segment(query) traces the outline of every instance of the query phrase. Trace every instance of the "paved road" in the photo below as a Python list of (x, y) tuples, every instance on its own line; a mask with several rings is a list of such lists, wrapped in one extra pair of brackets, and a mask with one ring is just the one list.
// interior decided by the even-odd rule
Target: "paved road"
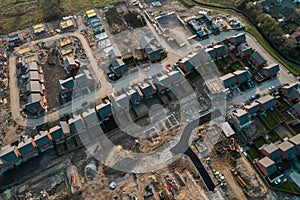
[(84, 36), (79, 33), (75, 32), (76, 33), (68, 33), (57, 35), (47, 38), (34, 41), (29, 44), (33, 45), (42, 42), (48, 42), (60, 39), (60, 38), (70, 36), (77, 37), (80, 41), (85, 52), (90, 62), (89, 69), (94, 72), (96, 81), (100, 83), (100, 88), (96, 94), (91, 94), (87, 95), (82, 98), (74, 100), (72, 105), (66, 106), (58, 111), (50, 113), (43, 117), (36, 119), (26, 119), (21, 116), (20, 112), (19, 91), (17, 83), (18, 82), (16, 74), (16, 52), (21, 48), (16, 48), (14, 52), (11, 55), (9, 59), (10, 75), (10, 92), (11, 106), (12, 116), (15, 121), (20, 125), (30, 127), (38, 126), (47, 122), (58, 120), (59, 116), (63, 116), (66, 113), (71, 113), (73, 108), (80, 108), (84, 102), (95, 102), (95, 97), (102, 98), (112, 91), (112, 85), (107, 81), (105, 76), (102, 70), (98, 66), (97, 61), (93, 55), (88, 43)]
[(250, 34), (247, 33), (246, 36), (248, 44), (256, 50), (267, 60), (269, 64), (272, 63), (279, 63), (280, 65), (279, 79), (281, 83), (288, 83), (295, 82), (298, 80), (283, 66), (273, 57), (259, 44), (255, 38), (255, 37)]
[(214, 113), (208, 113), (192, 121), (185, 126), (180, 139), (178, 143), (171, 149), (170, 150), (174, 157), (179, 154), (184, 153), (189, 156), (192, 161), (203, 179), (207, 187), (210, 191), (214, 191), (215, 187), (215, 184), (214, 184), (206, 170), (202, 164), (198, 156), (191, 150), (189, 146), (190, 146), (189, 141), (193, 130), (194, 130), (200, 125), (206, 123), (210, 121), (212, 116), (217, 116), (221, 115), (220, 110), (216, 110), (212, 112)]
[[(70, 36), (76, 37), (79, 39), (86, 54), (89, 59), (90, 63), (89, 67), (92, 72), (94, 72), (96, 81), (100, 84), (100, 88), (95, 92), (76, 99), (72, 101), (72, 104), (66, 105), (59, 110), (51, 113), (47, 113), (47, 115), (36, 119), (27, 119), (21, 116), (20, 112), (19, 91), (17, 83), (18, 82), (16, 74), (16, 53), (20, 48), (16, 48), (12, 54), (9, 59), (10, 73), (10, 92), (12, 115), (13, 118), (19, 125), (29, 127), (34, 127), (43, 124), (47, 122), (55, 121), (65, 114), (70, 113), (82, 107), (83, 103), (87, 105), (91, 103), (94, 103), (96, 99), (101, 99), (112, 93), (112, 91), (119, 90), (123, 87), (128, 86), (133, 82), (138, 82), (143, 80), (149, 76), (152, 76), (163, 71), (164, 70), (163, 66), (167, 63), (171, 63), (169, 59), (175, 60), (174, 55), (170, 58), (165, 60), (162, 64), (160, 63), (153, 64), (146, 70), (141, 70), (134, 74), (128, 75), (122, 78), (116, 83), (111, 83), (107, 81), (105, 74), (98, 66), (97, 61), (93, 55), (92, 51), (87, 41), (84, 36), (79, 33), (75, 32), (76, 33), (69, 33), (58, 35), (43, 39), (32, 42), (31, 41), (31, 45), (42, 42), (48, 42), (60, 39), (60, 38)], [(180, 57), (176, 57), (177, 60)]]
[(13, 118), (19, 125), (29, 127), (33, 127), (44, 124), (44, 123), (54, 121), (60, 117), (67, 113), (72, 113), (72, 111), (81, 108), (83, 104), (90, 103), (94, 103), (96, 99), (100, 99), (105, 97), (110, 94), (115, 90), (119, 90), (121, 86), (129, 86), (129, 83), (133, 82), (137, 82), (141, 81), (147, 77), (162, 72), (165, 64), (171, 64), (177, 62), (181, 55), (177, 52), (170, 48), (170, 47), (157, 33), (154, 28), (150, 25), (149, 27), (154, 35), (158, 40), (165, 48), (168, 53), (168, 57), (160, 64), (154, 64), (150, 66), (147, 70), (140, 70), (138, 73), (129, 75), (123, 78), (117, 83), (111, 83), (107, 81), (104, 72), (100, 68), (85, 37), (79, 33), (79, 31), (72, 33), (67, 33), (55, 35), (51, 37), (38, 40), (34, 41), (29, 44), (33, 45), (42, 42), (49, 42), (60, 39), (60, 38), (70, 36), (77, 37), (80, 41), (85, 52), (90, 62), (89, 68), (95, 75), (95, 80), (100, 86), (96, 93), (89, 94), (85, 96), (78, 99), (73, 100), (72, 104), (63, 106), (64, 107), (57, 111), (49, 113), (46, 115), (37, 119), (27, 119), (21, 116), (20, 112), (19, 91), (17, 83), (18, 81), (16, 75), (16, 52), (21, 48), (16, 48), (10, 57), (9, 61), (10, 71), (10, 94), (12, 114)]
[(188, 148), (185, 154), (190, 157), (190, 158), (194, 164), (198, 171), (205, 183), (209, 191), (214, 191), (216, 186), (215, 185), (208, 173), (202, 164), (199, 158), (193, 151), (191, 148)]
[[(25, 119), (20, 114), (19, 89), (18, 89), (16, 73), (16, 52), (20, 49), (18, 48), (13, 52), (9, 59), (10, 72), (10, 93), (12, 117), (18, 124), (23, 126), (32, 127), (56, 120), (61, 116), (67, 113), (72, 113), (73, 108), (80, 108), (85, 103), (92, 103), (96, 101), (94, 100), (103, 98), (109, 94), (115, 89), (121, 89), (117, 86), (124, 85), (129, 86), (129, 83), (141, 81), (147, 77), (158, 73), (164, 70), (163, 66), (169, 63), (171, 64), (176, 62), (182, 56), (178, 51), (171, 49), (169, 45), (157, 33), (150, 23), (149, 26), (153, 34), (169, 53), (168, 57), (162, 64), (155, 64), (146, 70), (140, 70), (138, 73), (129, 75), (121, 79), (119, 83), (111, 83), (107, 81), (104, 73), (98, 66), (97, 61), (93, 55), (92, 51), (85, 37), (78, 32), (55, 35), (51, 37), (31, 42), (32, 45), (41, 42), (47, 42), (57, 40), (63, 37), (72, 36), (76, 37), (80, 40), (90, 62), (89, 69), (94, 72), (96, 81), (100, 84), (100, 88), (96, 92), (74, 100), (71, 105), (68, 105), (55, 112), (49, 113), (45, 116), (37, 119)], [(252, 89), (246, 91), (241, 95), (236, 96), (231, 102), (237, 104), (243, 102), (256, 93), (262, 94), (267, 92), (267, 88), (271, 86), (271, 85), (278, 86), (283, 83), (296, 82), (296, 78), (288, 72), (286, 68), (280, 65), (280, 71), (278, 77), (273, 79), (274, 80), (267, 81)], [(273, 62), (277, 62), (262, 46), (258, 44), (255, 38), (249, 34), (247, 34), (247, 40), (250, 46), (255, 47), (269, 63)]]

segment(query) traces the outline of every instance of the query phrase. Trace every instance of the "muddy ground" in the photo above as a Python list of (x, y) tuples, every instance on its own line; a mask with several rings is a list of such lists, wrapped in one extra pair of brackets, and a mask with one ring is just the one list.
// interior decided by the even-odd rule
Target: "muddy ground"
[(113, 7), (109, 9), (105, 12), (105, 16), (110, 29), (111, 34), (116, 34), (121, 32), (127, 30), (144, 27), (146, 23), (144, 18), (136, 11), (132, 9), (128, 9), (125, 7)]
[[(59, 94), (57, 86), (57, 81), (60, 80), (64, 80), (68, 77), (65, 71), (63, 66), (60, 62), (58, 56), (54, 54), (54, 55), (49, 54), (47, 61), (43, 67), (43, 72), (45, 83), (46, 97), (48, 106), (48, 110), (50, 110), (54, 108), (58, 108), (60, 105), (59, 98)], [(48, 64), (50, 60), (51, 60), (50, 64)]]

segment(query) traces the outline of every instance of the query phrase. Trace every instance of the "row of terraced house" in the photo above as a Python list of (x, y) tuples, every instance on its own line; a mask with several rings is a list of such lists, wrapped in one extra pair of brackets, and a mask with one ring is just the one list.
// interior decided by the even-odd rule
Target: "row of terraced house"
[(18, 57), (17, 61), (17, 65), (20, 69), (20, 74), (18, 75), (22, 78), (20, 80), (21, 88), (20, 86), (22, 92), (20, 97), (23, 97), (27, 103), (22, 106), (25, 114), (30, 115), (36, 116), (44, 113), (47, 109), (47, 104), (45, 88), (44, 83), (43, 71), (41, 66), (39, 63), (39, 57), (37, 53), (31, 53), (31, 47), (28, 46), (20, 49), (17, 53)]
[[(280, 69), (279, 64), (273, 63), (266, 65), (267, 61), (256, 51), (253, 50), (246, 42), (246, 37), (244, 33), (239, 33), (227, 39), (229, 47), (227, 47), (223, 44), (217, 44), (211, 47), (205, 48), (203, 52), (193, 53), (188, 55), (182, 59), (178, 61), (178, 67), (185, 73), (189, 73), (194, 69), (198, 69), (202, 65), (207, 65), (212, 62), (216, 61), (217, 59), (221, 59), (227, 56), (230, 52), (235, 51), (237, 56), (241, 58), (245, 58), (247, 57), (252, 67), (259, 71), (259, 75), (263, 78), (267, 78), (276, 76)], [(231, 73), (226, 74), (220, 77), (220, 79), (223, 84), (225, 88), (228, 88), (245, 83), (250, 80), (252, 76), (246, 67), (245, 69), (241, 69)]]
[(282, 162), (282, 160), (290, 160), (296, 156), (298, 155), (299, 157), (300, 153), (299, 149), (300, 147), (300, 134), (299, 134), (295, 136), (287, 140), (286, 140), (279, 144), (274, 144), (272, 143), (262, 147), (260, 150), (261, 152), (265, 157), (257, 161), (256, 163), (258, 167), (264, 176), (269, 176), (277, 172), (277, 168), (276, 164)]
[(112, 94), (111, 101), (108, 99), (104, 99), (102, 103), (96, 106), (95, 109), (89, 110), (66, 121), (60, 121), (60, 126), (54, 126), (48, 131), (40, 131), (38, 134), (31, 138), (25, 138), (12, 145), (1, 147), (0, 152), (0, 169), (1, 173), (15, 167), (28, 160), (53, 147), (58, 144), (62, 143), (76, 135), (80, 137), (81, 142), (86, 143), (90, 141), (104, 133), (99, 125), (105, 120), (112, 116), (114, 111), (121, 113), (126, 109), (130, 109), (132, 105), (138, 104), (142, 101), (152, 98), (157, 92), (162, 94), (174, 87), (178, 87), (186, 81), (181, 72), (175, 70), (170, 72), (157, 75), (153, 81), (146, 81), (136, 86), (133, 86), (125, 90)]
[[(245, 105), (243, 108), (239, 108), (231, 112), (230, 117), (232, 123), (234, 124), (235, 128), (239, 130), (250, 124), (250, 117), (253, 116), (257, 115), (257, 113), (263, 113), (269, 110), (272, 110), (279, 106), (280, 102), (274, 97), (270, 95), (266, 95), (259, 98), (259, 99), (255, 101), (250, 103), (249, 105)], [(299, 87), (298, 83), (291, 83), (291, 84), (284, 86), (280, 89), (280, 91), (285, 99), (291, 103), (298, 102), (299, 100), (300, 93), (299, 91)]]

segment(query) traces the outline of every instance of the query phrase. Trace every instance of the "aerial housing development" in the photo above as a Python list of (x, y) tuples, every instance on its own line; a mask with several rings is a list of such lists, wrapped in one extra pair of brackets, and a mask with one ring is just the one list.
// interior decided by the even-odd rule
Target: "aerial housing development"
[[(178, 1), (154, 1), (144, 0), (123, 2), (93, 8), (61, 18), (57, 21), (41, 21), (18, 31), (1, 35), (0, 56), (1, 99), (0, 176), (0, 199), (168, 199), (292, 199), (300, 194), (300, 101), (300, 84), (298, 79), (275, 57), (268, 52), (247, 29), (238, 16), (217, 10), (212, 10), (196, 6), (187, 9)], [(265, 0), (252, 5), (268, 13)]]

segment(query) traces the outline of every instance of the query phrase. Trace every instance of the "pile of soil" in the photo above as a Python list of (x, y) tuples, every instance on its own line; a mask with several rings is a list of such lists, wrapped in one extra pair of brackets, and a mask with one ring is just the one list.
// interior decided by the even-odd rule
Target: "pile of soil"
[(117, 34), (123, 31), (133, 28), (133, 29), (138, 28), (145, 26), (146, 22), (143, 16), (140, 15), (140, 14), (133, 10), (128, 10), (128, 12), (122, 12), (118, 13), (117, 10), (117, 8), (113, 7), (111, 8), (110, 8), (106, 11), (105, 16), (111, 32), (113, 34)]

